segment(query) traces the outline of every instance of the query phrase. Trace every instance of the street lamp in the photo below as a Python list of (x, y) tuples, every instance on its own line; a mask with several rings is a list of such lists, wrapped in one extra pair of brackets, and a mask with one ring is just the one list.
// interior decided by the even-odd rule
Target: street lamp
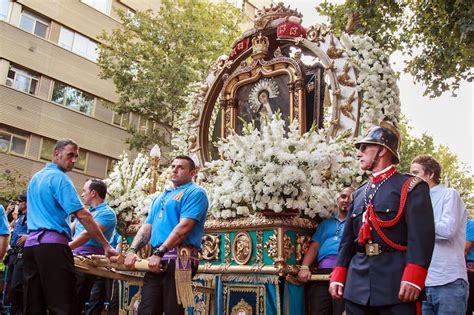
[(158, 168), (161, 157), (161, 152), (160, 148), (158, 144), (155, 144), (150, 151), (150, 158), (151, 178), (151, 184), (149, 189), (149, 193), (152, 194), (156, 192), (156, 187), (158, 172)]

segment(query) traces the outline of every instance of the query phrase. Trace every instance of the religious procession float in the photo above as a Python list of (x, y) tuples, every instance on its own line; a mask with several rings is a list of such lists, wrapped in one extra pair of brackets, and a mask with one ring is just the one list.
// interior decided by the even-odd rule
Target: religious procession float
[[(364, 175), (358, 168), (353, 147), (354, 139), (382, 121), (387, 120), (395, 123), (399, 120), (400, 104), (395, 72), (390, 68), (388, 57), (369, 36), (351, 36), (356, 16), (349, 17), (346, 29), (339, 37), (330, 26), (319, 24), (306, 28), (301, 25), (302, 15), (294, 10), (280, 4), (259, 10), (253, 27), (236, 40), (228, 55), (219, 57), (211, 66), (207, 78), (197, 85), (197, 92), (190, 94), (188, 105), (178, 124), (181, 128), (173, 141), (175, 153), (189, 154), (201, 166), (197, 180), (207, 191), (210, 201), (200, 256), (200, 266), (193, 283), (194, 297), (191, 310), (196, 314), (304, 314), (304, 285), (298, 282), (296, 275), (317, 223), (335, 214), (337, 193), (347, 184), (358, 186), (362, 183)], [(124, 154), (109, 178), (109, 203), (116, 211), (124, 246), (130, 243), (147, 214), (151, 201), (166, 185), (169, 171), (157, 172), (160, 154), (140, 155), (132, 161)], [(121, 310), (125, 314), (131, 313), (140, 296), (141, 272), (127, 272), (99, 257), (76, 257), (76, 267), (89, 272), (119, 279)], [(314, 276), (312, 280), (321, 281), (326, 279)]]

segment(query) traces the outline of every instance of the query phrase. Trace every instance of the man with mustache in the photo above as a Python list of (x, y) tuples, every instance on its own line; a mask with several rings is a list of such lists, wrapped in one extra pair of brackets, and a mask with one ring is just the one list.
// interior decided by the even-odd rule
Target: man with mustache
[(356, 153), (362, 170), (369, 171), (372, 175), (371, 179), (354, 192), (353, 199), (343, 233), (336, 266), (331, 277), (329, 290), (333, 298), (344, 298), (347, 314), (416, 314), (434, 247), (434, 220), (428, 186), (421, 178), (410, 175), (398, 173), (394, 165), (400, 162), (399, 154), (400, 138), (398, 130), (388, 122), (383, 122), (380, 126), (372, 128), (364, 138), (356, 143)]

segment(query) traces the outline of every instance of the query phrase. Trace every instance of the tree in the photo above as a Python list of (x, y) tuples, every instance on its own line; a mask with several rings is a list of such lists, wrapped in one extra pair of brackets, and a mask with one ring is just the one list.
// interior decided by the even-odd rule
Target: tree
[(400, 129), (402, 137), (400, 152), (401, 156), (401, 161), (398, 169), (403, 172), (409, 172), (411, 161), (417, 156), (421, 154), (428, 154), (433, 156), (440, 164), (442, 169), (440, 182), (454, 188), (459, 192), (465, 204), (467, 209), (474, 210), (474, 180), (471, 169), (460, 161), (456, 154), (452, 153), (446, 145), (435, 145), (432, 136), (425, 133), (419, 137), (411, 136), (411, 129), (405, 118), (400, 125)]
[(2, 170), (0, 173), (0, 204), (5, 204), (12, 200), (16, 200), (19, 194), (26, 191), (28, 179), (18, 171), (14, 169), (10, 169), (7, 164), (3, 164), (0, 168)]
[(169, 139), (173, 129), (176, 116), (185, 106), (190, 83), (200, 80), (205, 76), (209, 63), (228, 50), (239, 31), (239, 23), (242, 19), (238, 10), (226, 3), (213, 4), (203, 0), (163, 0), (160, 10), (155, 15), (152, 11), (137, 12), (133, 18), (121, 12), (119, 13), (123, 24), (121, 28), (115, 29), (111, 34), (103, 33), (100, 38), (102, 42), (98, 62), (101, 72), (101, 79), (113, 79), (119, 95), (118, 103), (110, 105), (113, 110), (120, 114), (134, 112), (149, 118), (160, 126), (151, 133), (140, 130), (129, 128), (132, 137), (127, 140), (131, 148), (141, 149), (155, 142), (167, 145), (164, 139)]
[(367, 34), (389, 52), (399, 50), (410, 57), (407, 61), (405, 71), (413, 76), (417, 82), (422, 82), (426, 87), (424, 94), (433, 97), (439, 96), (446, 91), (451, 91), (454, 95), (462, 80), (472, 81), (473, 77), (474, 53), (474, 7), (471, 0), (407, 0), (403, 1), (395, 0), (347, 0), (342, 5), (334, 4), (326, 0), (315, 9), (321, 14), (329, 17), (336, 30), (342, 30), (349, 15), (355, 12), (360, 13), (360, 26), (357, 30), (358, 33)]

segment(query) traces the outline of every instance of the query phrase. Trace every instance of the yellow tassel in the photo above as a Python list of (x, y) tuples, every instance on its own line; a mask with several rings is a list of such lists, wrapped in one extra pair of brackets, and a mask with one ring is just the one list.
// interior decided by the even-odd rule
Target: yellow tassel
[[(190, 258), (190, 250), (185, 247), (181, 247), (178, 249), (178, 253), (176, 261), (175, 276), (175, 283), (176, 287), (177, 299), (178, 303), (182, 305), (185, 309), (189, 307), (194, 307), (194, 296), (192, 288), (192, 274)], [(185, 267), (189, 264), (189, 268)], [(181, 269), (180, 266), (184, 266)]]

